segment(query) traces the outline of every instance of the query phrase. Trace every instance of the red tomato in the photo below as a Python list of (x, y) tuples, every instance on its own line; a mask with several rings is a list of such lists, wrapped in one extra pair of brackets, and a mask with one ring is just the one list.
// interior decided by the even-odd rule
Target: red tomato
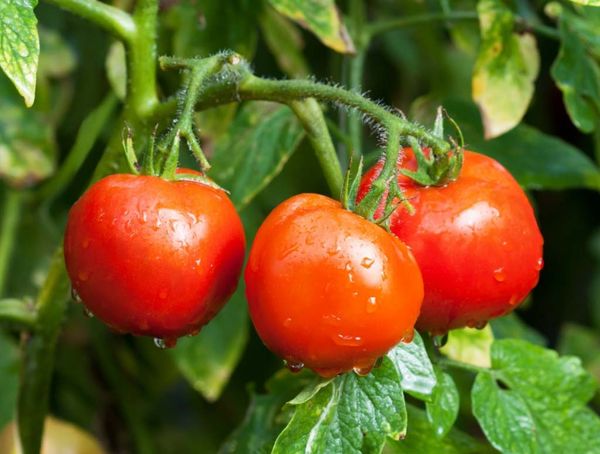
[[(399, 177), (400, 184), (415, 210), (414, 216), (403, 208), (398, 208), (391, 218), (391, 230), (399, 238), (411, 247), (422, 272), (425, 286), (425, 297), (416, 328), (440, 335), (454, 328), (483, 326), (488, 320), (511, 312), (529, 293), (537, 283), (543, 263), (542, 254), (543, 239), (538, 227), (532, 208), (524, 192), (506, 169), (493, 159), (471, 151), (465, 151), (462, 171), (458, 179), (444, 187), (424, 187), (403, 176)], [(365, 174), (357, 198), (362, 199), (374, 179), (381, 171), (382, 163), (378, 163)], [(403, 168), (416, 170), (416, 162), (412, 149), (405, 149), (401, 164)]]
[(405, 245), (376, 225), (341, 207), (340, 203), (321, 195), (303, 194), (291, 198), (279, 205), (267, 218), (257, 233), (245, 272), (246, 292), (251, 317), (259, 335), (268, 348), (286, 360), (291, 370), (307, 366), (323, 377), (330, 377), (353, 369), (360, 373), (368, 373), (378, 358), (402, 340), (410, 341), (423, 296), (422, 278), (413, 256)]
[(235, 290), (244, 259), (245, 241), (243, 227), (237, 212), (225, 192), (194, 181), (167, 181), (157, 177), (119, 174), (109, 176), (95, 183), (74, 205), (69, 214), (64, 243), (66, 265), (73, 287), (90, 312), (118, 331), (161, 338), (168, 344), (183, 335), (195, 333), (217, 313)]

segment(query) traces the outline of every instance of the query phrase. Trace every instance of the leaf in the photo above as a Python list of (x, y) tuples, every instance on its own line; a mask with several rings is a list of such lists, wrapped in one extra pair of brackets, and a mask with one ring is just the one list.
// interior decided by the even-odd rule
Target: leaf
[(479, 373), (476, 379), (472, 391), (472, 401), (473, 413), (492, 445), (501, 451), (517, 454), (537, 452), (537, 442), (535, 436), (535, 426), (533, 418), (526, 404), (520, 395), (512, 391), (502, 390), (496, 382), (490, 373)]
[(438, 370), (436, 374), (437, 380), (437, 384), (434, 390), (431, 402), (426, 402), (426, 411), (428, 419), (435, 430), (435, 434), (441, 438), (445, 436), (452, 427), (458, 415), (460, 398), (458, 390), (454, 381), (450, 375), (444, 372)]
[(532, 127), (525, 125), (519, 125), (513, 130), (494, 140), (486, 141), (483, 137), (481, 122), (473, 105), (467, 102), (454, 99), (444, 103), (445, 108), (462, 129), (468, 148), (490, 156), (505, 166), (523, 187), (530, 189), (547, 189), (560, 190), (570, 188), (600, 188), (600, 170), (584, 153), (571, 145), (555, 137), (547, 135)]
[[(505, 416), (514, 420), (514, 415), (498, 416), (502, 411), (511, 412), (511, 405), (515, 407), (520, 405), (513, 397), (518, 395), (526, 405), (534, 423), (530, 433), (536, 438), (537, 452), (544, 453), (571, 452), (593, 452), (600, 451), (600, 418), (585, 405), (596, 392), (597, 385), (589, 373), (584, 370), (579, 359), (574, 357), (559, 357), (556, 352), (518, 340), (507, 339), (494, 342), (492, 349), (492, 375), (510, 390), (510, 399), (505, 399), (488, 393), (487, 398), (481, 389), (473, 390), (474, 394), (481, 392), (476, 400), (504, 399), (498, 404), (496, 418), (498, 425)], [(523, 424), (518, 424), (519, 434), (500, 433), (500, 426), (495, 429), (488, 427), (484, 429), (488, 435), (494, 430), (492, 442), (501, 446), (504, 452), (514, 452), (506, 445), (513, 436), (523, 437), (529, 420), (522, 419)], [(512, 408), (522, 416), (527, 414), (520, 408)], [(477, 412), (482, 416), (486, 408), (478, 408)], [(485, 376), (491, 372), (482, 372)]]
[[(552, 67), (551, 72), (553, 78), (562, 92), (566, 108), (571, 119), (577, 128), (584, 132), (593, 132), (600, 120), (600, 63), (590, 54), (589, 43), (586, 33), (585, 20), (570, 12), (564, 11), (560, 14), (559, 27), (561, 38), (561, 47), (557, 58)], [(596, 50), (600, 55), (600, 43)], [(600, 24), (595, 25), (596, 30)]]
[(240, 285), (237, 291), (221, 312), (194, 337), (181, 338), (175, 348), (169, 350), (181, 372), (194, 388), (200, 392), (207, 400), (212, 402), (218, 399), (221, 394), (241, 356), (248, 340), (248, 319), (243, 287)]
[(497, 339), (512, 338), (525, 340), (531, 343), (542, 346), (546, 346), (547, 342), (543, 335), (527, 325), (513, 312), (502, 317), (490, 321), (494, 337)]
[(198, 0), (182, 0), (170, 8), (164, 22), (172, 31), (173, 53), (181, 57), (205, 57), (225, 49), (231, 49), (249, 59), (255, 54), (258, 34), (256, 20), (256, 14), (259, 9), (255, 0), (234, 0), (220, 1)]
[(212, 168), (209, 174), (219, 184), (231, 192), (231, 198), (238, 209), (242, 209), (278, 174), (297, 147), (304, 136), (304, 130), (288, 107), (267, 103), (254, 103), (244, 105), (228, 131), (216, 144), (211, 162)]
[(283, 16), (278, 14), (271, 8), (264, 8), (259, 18), (262, 33), (266, 44), (277, 61), (280, 68), (290, 77), (306, 77), (310, 72), (302, 51), (304, 43), (301, 35), (294, 25)]
[(37, 28), (37, 21), (33, 9), (37, 4), (37, 0), (3, 0), (0, 4), (0, 67), (11, 80), (21, 95), (25, 99), (25, 103), (28, 107), (32, 106), (35, 98), (36, 77), (39, 54), (39, 40)]
[(44, 115), (36, 110), (24, 109), (13, 88), (5, 78), (0, 75), (0, 110), (2, 114), (0, 121), (0, 179), (4, 179), (7, 183), (15, 187), (28, 187), (49, 176), (54, 171), (56, 150), (52, 130)]
[(0, 429), (6, 425), (10, 421), (15, 418), (15, 413), (19, 382), (19, 355), (18, 348), (12, 340), (2, 332), (0, 332), (0, 388), (3, 392), (0, 392)]
[(557, 349), (562, 355), (576, 355), (581, 359), (584, 366), (595, 378), (598, 383), (600, 383), (600, 335), (596, 332), (588, 328), (571, 323), (567, 323), (562, 328), (559, 339)]
[(408, 431), (405, 439), (397, 441), (388, 440), (384, 453), (389, 454), (482, 454), (497, 452), (490, 447), (485, 445), (478, 440), (455, 428), (450, 430), (444, 438), (439, 438), (430, 424), (424, 411), (412, 405), (407, 404), (408, 418)]
[(294, 452), (315, 453), (343, 452), (348, 454), (366, 452), (380, 452), (386, 437), (398, 438), (404, 434), (406, 429), (406, 409), (397, 371), (389, 358), (384, 358), (380, 367), (375, 369), (366, 377), (360, 377), (352, 373), (341, 375), (319, 390), (313, 398), (297, 406), (293, 418), (277, 439), (273, 448), (273, 454)]
[(38, 71), (39, 75), (47, 77), (61, 78), (66, 76), (72, 72), (75, 68), (77, 63), (77, 57), (72, 49), (61, 35), (56, 31), (40, 27), (39, 31), (41, 52), (40, 51)]
[(535, 38), (532, 34), (514, 34), (514, 16), (501, 0), (479, 0), (478, 7), (482, 40), (472, 79), (472, 97), (480, 108), (485, 128), (485, 138), (491, 138), (499, 136), (513, 128), (522, 120), (534, 93), (534, 82), (538, 75), (540, 63)]
[(455, 360), (480, 367), (490, 367), (490, 350), (494, 339), (491, 327), (489, 325), (480, 330), (472, 328), (468, 328), (453, 330), (448, 333), (448, 339), (446, 343), (440, 350), (444, 355)]
[(105, 64), (107, 75), (111, 88), (120, 100), (124, 100), (126, 95), (126, 89), (127, 73), (125, 52), (125, 48), (122, 42), (116, 41), (111, 44), (106, 57)]
[(569, 0), (571, 1), (578, 4), (590, 6), (600, 6), (600, 0)]
[(281, 14), (293, 20), (312, 32), (326, 45), (337, 52), (342, 53), (355, 53), (354, 45), (343, 23), (342, 23), (340, 14), (335, 5), (334, 0), (268, 0), (271, 5)]
[(387, 357), (389, 358), (399, 374), (403, 390), (416, 397), (422, 400), (428, 400), (432, 395), (436, 382), (436, 378), (434, 370), (420, 335), (415, 331), (412, 343), (400, 343), (387, 353)]

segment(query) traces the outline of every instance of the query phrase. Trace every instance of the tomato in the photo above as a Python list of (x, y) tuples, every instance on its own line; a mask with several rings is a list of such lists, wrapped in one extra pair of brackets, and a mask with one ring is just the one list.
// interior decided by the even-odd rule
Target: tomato
[(195, 333), (217, 313), (235, 290), (244, 259), (245, 239), (241, 220), (225, 192), (195, 181), (168, 181), (158, 177), (115, 174), (98, 181), (74, 204), (69, 214), (64, 242), (65, 261), (73, 288), (89, 311), (117, 331), (160, 338), (171, 344), (180, 336)]
[[(523, 301), (537, 283), (543, 263), (542, 254), (543, 239), (538, 227), (532, 208), (524, 192), (506, 169), (492, 158), (470, 151), (465, 151), (463, 168), (458, 179), (444, 187), (424, 187), (401, 175), (398, 181), (416, 212), (412, 215), (404, 208), (398, 208), (391, 218), (391, 231), (410, 246), (422, 272), (425, 288), (425, 296), (417, 327), (435, 334), (442, 334), (453, 328), (482, 326), (491, 319), (508, 313)], [(382, 163), (378, 163), (364, 175), (357, 199), (363, 198), (374, 179), (381, 171)], [(416, 170), (416, 162), (412, 149), (406, 149), (399, 165), (407, 169)]]
[(245, 272), (246, 292), (250, 314), (257, 332), (268, 348), (286, 360), (291, 370), (307, 366), (323, 377), (330, 377), (353, 369), (359, 373), (368, 373), (378, 358), (402, 340), (410, 341), (423, 296), (423, 284), (418, 266), (407, 247), (380, 227), (345, 209), (336, 201), (317, 194), (302, 194), (291, 198), (281, 204), (268, 216), (257, 233)]

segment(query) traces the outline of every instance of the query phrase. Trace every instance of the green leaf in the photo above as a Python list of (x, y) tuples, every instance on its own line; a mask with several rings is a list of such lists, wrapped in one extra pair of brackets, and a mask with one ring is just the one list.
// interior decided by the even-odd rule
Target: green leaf
[(398, 441), (394, 441), (388, 440), (384, 453), (390, 454), (484, 454), (496, 452), (492, 448), (467, 434), (455, 428), (450, 430), (444, 438), (437, 437), (435, 430), (428, 421), (425, 411), (409, 404), (407, 405), (408, 417), (408, 431), (405, 439)]
[(302, 51), (304, 43), (301, 35), (295, 26), (283, 16), (277, 13), (271, 8), (265, 8), (259, 18), (262, 33), (266, 44), (277, 61), (280, 68), (290, 77), (306, 77), (310, 72)]
[(49, 176), (54, 171), (56, 150), (52, 130), (45, 116), (34, 109), (24, 109), (21, 102), (10, 83), (4, 76), (0, 75), (0, 110), (2, 114), (0, 121), (0, 179), (4, 179), (10, 185), (17, 187), (28, 187)]
[(574, 355), (580, 358), (585, 368), (595, 377), (596, 381), (600, 383), (600, 335), (595, 331), (588, 328), (571, 323), (567, 323), (562, 328), (559, 339), (557, 349), (561, 355)]
[(120, 100), (124, 100), (126, 95), (126, 88), (127, 74), (125, 50), (123, 43), (119, 41), (113, 42), (108, 51), (105, 64), (107, 75), (111, 88)]
[(258, 37), (256, 16), (259, 9), (255, 0), (231, 0), (223, 1), (201, 0), (181, 0), (170, 8), (165, 19), (165, 24), (172, 32), (172, 52), (179, 57), (205, 57), (225, 49), (231, 49), (249, 59), (254, 55)]
[(473, 413), (492, 445), (501, 451), (517, 454), (537, 453), (537, 442), (535, 436), (535, 426), (533, 418), (526, 404), (520, 395), (512, 391), (502, 390), (490, 373), (479, 373), (475, 381), (472, 391), (472, 401)]
[(571, 145), (555, 137), (543, 133), (535, 128), (525, 125), (519, 125), (513, 130), (496, 139), (487, 141), (483, 137), (482, 127), (475, 108), (471, 103), (454, 99), (443, 104), (454, 120), (460, 125), (469, 149), (491, 156), (505, 166), (523, 187), (530, 189), (547, 189), (560, 190), (570, 188), (600, 188), (600, 170), (584, 153)]
[(509, 338), (526, 340), (528, 342), (542, 346), (546, 346), (547, 342), (543, 335), (527, 325), (513, 312), (502, 317), (490, 321), (494, 337), (494, 338), (499, 339)]
[(437, 437), (444, 437), (452, 427), (458, 415), (460, 399), (459, 393), (455, 383), (451, 376), (443, 371), (436, 371), (437, 380), (437, 384), (434, 391), (431, 402), (426, 402), (426, 411), (428, 419), (435, 430)]
[[(559, 357), (556, 352), (518, 340), (506, 340), (496, 341), (492, 347), (492, 376), (508, 388), (511, 397), (498, 403), (496, 421), (499, 425), (501, 419), (500, 410), (510, 412), (511, 408), (519, 405), (513, 397), (518, 394), (528, 409), (534, 424), (531, 428), (531, 435), (536, 437), (537, 452), (544, 453), (571, 452), (600, 452), (600, 418), (585, 405), (596, 392), (597, 385), (591, 375), (584, 370), (579, 359), (574, 357)], [(487, 436), (493, 437), (492, 442), (498, 444), (503, 440), (512, 440), (512, 436), (524, 437), (523, 433), (515, 434), (499, 433), (501, 428), (484, 427)], [(518, 424), (519, 432), (524, 431), (530, 421), (523, 419), (523, 424)], [(500, 397), (490, 395), (476, 399), (486, 400), (500, 399)], [(524, 417), (528, 414), (521, 408), (512, 409)], [(481, 417), (485, 412), (483, 407), (477, 410)], [(503, 445), (505, 452), (515, 452)], [(507, 416), (515, 424), (514, 416)], [(474, 388), (473, 393), (481, 391)]]
[(413, 396), (422, 400), (427, 400), (432, 396), (436, 383), (436, 376), (421, 337), (415, 330), (413, 340), (409, 343), (405, 343), (401, 342), (388, 352), (387, 356), (395, 367), (400, 377), (402, 389)]
[(211, 162), (212, 168), (209, 174), (222, 186), (230, 191), (232, 200), (239, 210), (247, 205), (282, 169), (304, 136), (304, 130), (288, 107), (267, 103), (251, 103), (243, 107), (228, 131), (216, 144)]
[(75, 68), (77, 63), (77, 57), (72, 49), (61, 35), (56, 31), (41, 27), (39, 28), (41, 53), (40, 51), (38, 71), (39, 75), (47, 77), (60, 78), (64, 77), (71, 73)]
[(534, 92), (534, 83), (539, 71), (539, 58), (535, 37), (530, 34), (514, 34), (515, 17), (501, 0), (480, 0), (478, 6), (481, 34), (481, 44), (472, 79), (472, 97), (481, 110), (486, 138), (496, 137), (510, 130), (520, 122), (526, 112)]
[(386, 437), (397, 438), (402, 436), (406, 429), (406, 409), (397, 371), (389, 358), (384, 358), (381, 366), (375, 369), (367, 377), (360, 377), (353, 373), (348, 373), (338, 377), (319, 390), (313, 398), (297, 406), (293, 418), (277, 439), (273, 450), (274, 454), (294, 452), (317, 453), (344, 452), (349, 454), (366, 452), (371, 453), (380, 453)]
[[(560, 15), (559, 29), (561, 36), (561, 47), (557, 58), (552, 67), (551, 74), (563, 94), (564, 101), (570, 117), (577, 128), (584, 132), (593, 132), (600, 120), (600, 63), (592, 57), (588, 40), (585, 19), (565, 10)], [(600, 25), (600, 21), (596, 21), (595, 27), (596, 31)], [(596, 50), (600, 56), (600, 43)], [(591, 31), (595, 34), (593, 27)]]
[(600, 6), (600, 0), (569, 0), (571, 1), (574, 3), (575, 3), (588, 6)]
[(481, 367), (490, 367), (490, 350), (494, 339), (491, 327), (489, 325), (482, 329), (468, 328), (453, 330), (448, 333), (448, 339), (446, 343), (440, 350), (444, 355), (457, 361)]
[(341, 20), (341, 16), (336, 7), (334, 0), (268, 0), (271, 5), (281, 14), (288, 17), (314, 33), (325, 45), (338, 52), (343, 53), (353, 53), (355, 50), (354, 45), (344, 25)]
[(194, 337), (181, 338), (175, 348), (169, 350), (181, 372), (194, 388), (200, 392), (208, 401), (214, 401), (219, 398), (242, 354), (248, 339), (248, 319), (243, 286), (240, 285), (237, 291), (221, 312)]
[(15, 418), (15, 413), (19, 381), (19, 353), (16, 344), (2, 332), (0, 332), (0, 388), (3, 392), (0, 392), (0, 429), (6, 424)]
[(35, 97), (36, 77), (39, 54), (39, 40), (37, 28), (37, 21), (33, 9), (37, 4), (37, 0), (3, 0), (0, 4), (0, 67), (11, 80), (29, 108), (33, 104)]

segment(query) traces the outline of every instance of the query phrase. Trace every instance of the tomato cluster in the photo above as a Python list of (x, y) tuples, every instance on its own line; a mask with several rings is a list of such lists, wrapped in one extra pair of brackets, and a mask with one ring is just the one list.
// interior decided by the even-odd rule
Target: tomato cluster
[[(411, 342), (414, 326), (437, 335), (464, 326), (477, 327), (514, 309), (536, 285), (542, 265), (542, 239), (528, 198), (508, 172), (494, 159), (466, 150), (460, 178), (442, 187), (422, 187), (400, 173), (398, 182), (414, 210), (399, 208), (390, 217), (391, 234), (325, 196), (304, 193), (288, 199), (271, 212), (256, 235), (245, 272), (246, 294), (251, 318), (262, 341), (294, 370), (307, 366), (325, 378), (352, 370), (360, 374), (368, 373), (380, 357), (400, 341)], [(117, 331), (160, 338), (171, 344), (182, 335), (193, 334), (214, 317), (236, 288), (244, 257), (245, 241), (242, 223), (225, 192), (195, 181), (169, 181), (153, 176), (112, 175), (94, 184), (73, 207), (69, 215), (64, 244), (66, 266), (74, 289), (89, 310)], [(363, 198), (383, 168), (380, 162), (364, 175), (357, 199)], [(404, 149), (397, 166), (405, 170), (416, 170), (417, 163), (411, 149)]]

